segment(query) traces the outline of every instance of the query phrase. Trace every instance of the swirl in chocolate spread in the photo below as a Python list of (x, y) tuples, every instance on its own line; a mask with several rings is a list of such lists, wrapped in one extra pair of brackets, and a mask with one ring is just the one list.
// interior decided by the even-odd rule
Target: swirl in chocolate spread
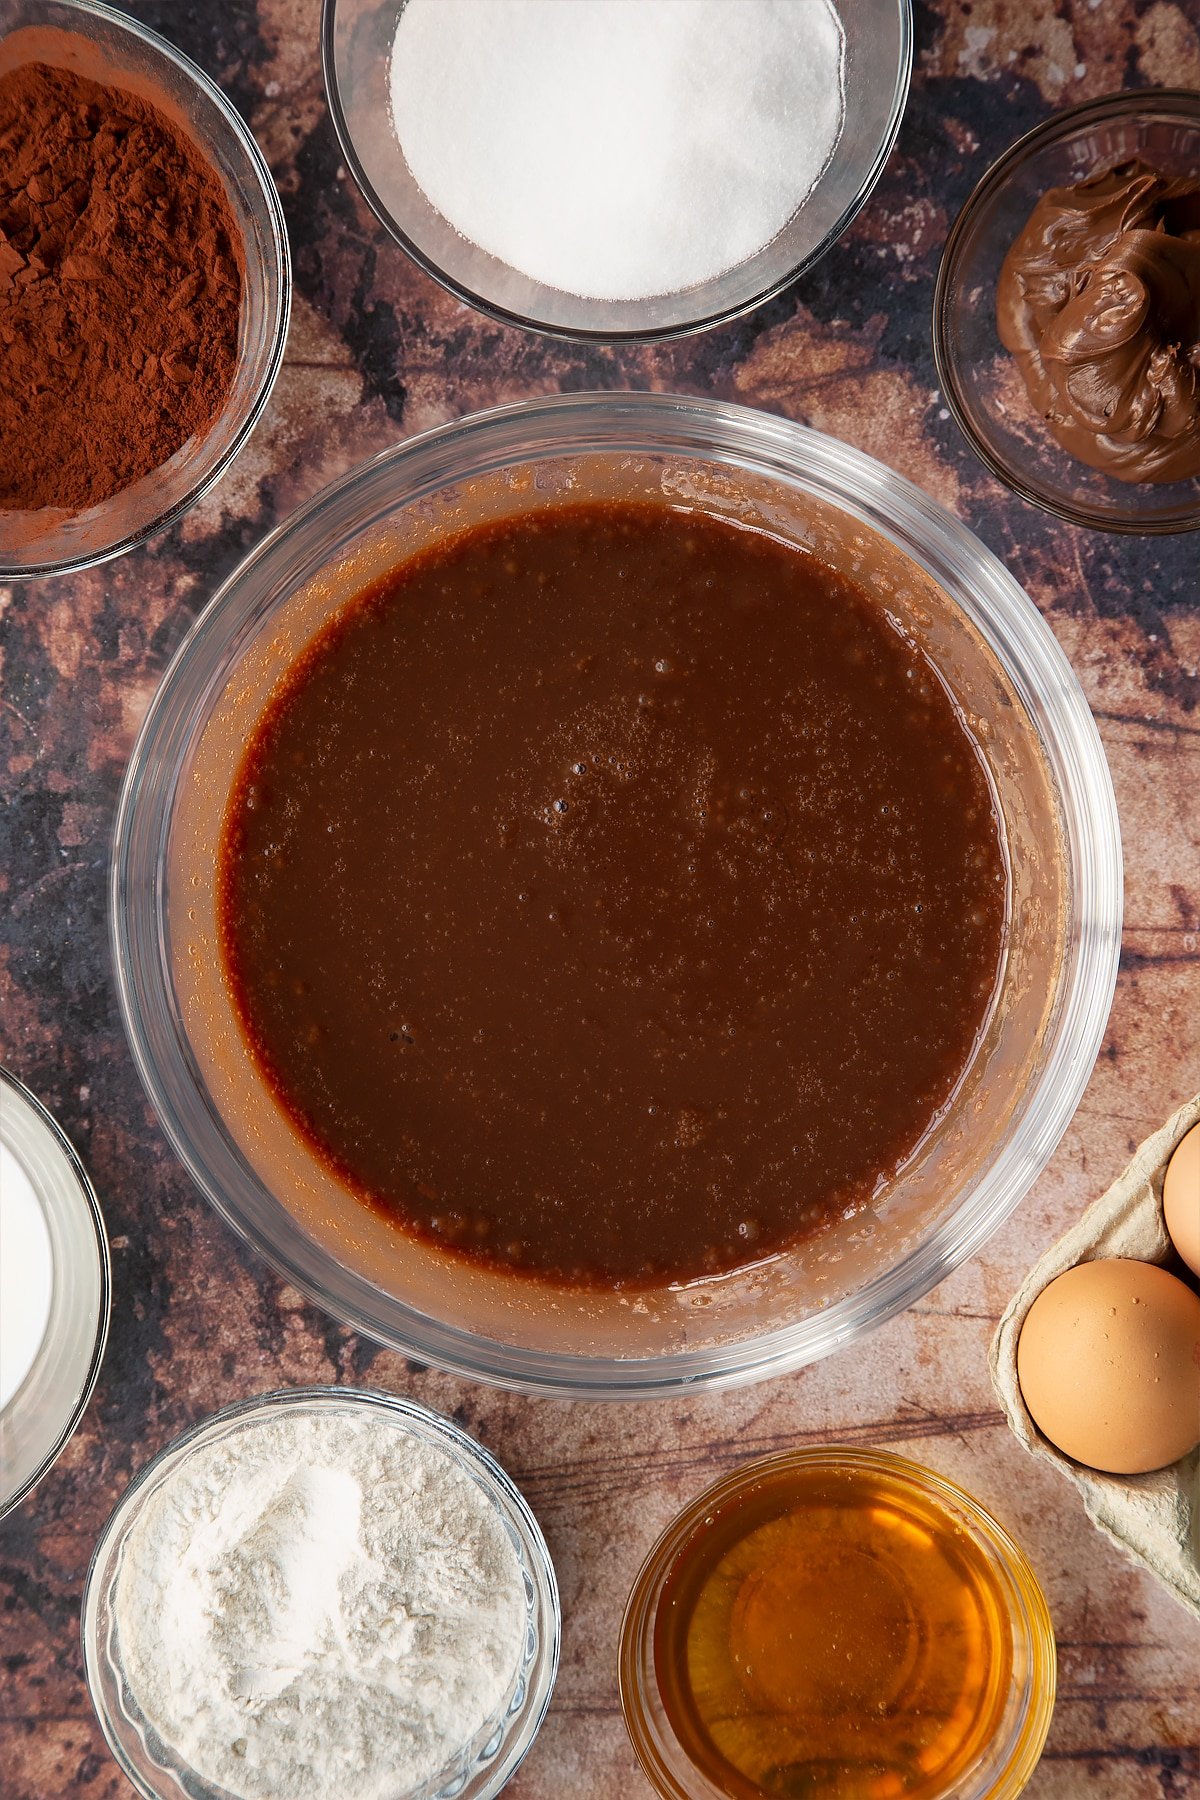
[(1044, 195), (1005, 258), (997, 291), (997, 322), (1000, 339), (1019, 363), (1030, 398), (1063, 448), (1082, 461), (1127, 482), (1172, 482), (1200, 475), (1200, 178), (1169, 177), (1134, 159)]

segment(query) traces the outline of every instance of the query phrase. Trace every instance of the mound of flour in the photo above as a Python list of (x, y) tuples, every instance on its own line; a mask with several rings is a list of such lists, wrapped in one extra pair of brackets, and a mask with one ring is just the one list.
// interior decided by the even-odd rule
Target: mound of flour
[(152, 1496), (130, 1534), (117, 1582), (114, 1610), (127, 1680), (141, 1710), (160, 1736), (203, 1777), (245, 1800), (389, 1800), (439, 1771), (505, 1704), (517, 1672), (526, 1623), (526, 1595), (516, 1552), (498, 1513), (451, 1455), (385, 1419), (305, 1410), (297, 1405), (249, 1422), (222, 1440), (195, 1450)]

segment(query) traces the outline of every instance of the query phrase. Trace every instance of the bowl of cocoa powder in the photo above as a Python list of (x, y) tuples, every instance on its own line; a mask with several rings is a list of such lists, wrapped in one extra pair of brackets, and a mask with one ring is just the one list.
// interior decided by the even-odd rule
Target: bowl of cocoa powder
[(229, 467), (263, 410), (282, 360), (290, 305), (290, 265), (282, 210), (269, 170), (248, 128), (210, 80), (175, 49), (136, 22), (92, 0), (0, 0), (0, 581), (88, 567), (123, 553), (176, 520)]

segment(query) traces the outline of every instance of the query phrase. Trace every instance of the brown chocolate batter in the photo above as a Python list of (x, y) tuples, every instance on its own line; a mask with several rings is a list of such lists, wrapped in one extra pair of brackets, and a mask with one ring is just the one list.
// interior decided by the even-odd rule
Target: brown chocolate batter
[(644, 505), (586, 505), (480, 528), (436, 546), (353, 603), (300, 660), (257, 729), (229, 804), (219, 875), (224, 961), (247, 1037), (282, 1104), (344, 1181), (406, 1229), (464, 1254), (574, 1285), (613, 1287), (696, 1277), (771, 1254), (833, 1213), (861, 1208), (917, 1144), (955, 1088), (989, 1007), (1003, 941), (1007, 882), (988, 780), (975, 746), (933, 670), (865, 592), (797, 549), (710, 518)]
[(1127, 482), (1172, 482), (1200, 475), (1200, 178), (1168, 177), (1135, 160), (1044, 195), (1004, 261), (997, 292), (997, 326), (1001, 341), (1017, 358), (1031, 399), (1062, 447), (1082, 461)]

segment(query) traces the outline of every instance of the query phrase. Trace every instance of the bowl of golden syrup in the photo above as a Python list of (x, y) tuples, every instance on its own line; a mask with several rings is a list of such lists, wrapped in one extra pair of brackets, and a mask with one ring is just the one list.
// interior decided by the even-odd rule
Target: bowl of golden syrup
[(646, 1777), (663, 1800), (1006, 1800), (1022, 1791), (1042, 1751), (1054, 1705), (1056, 1659), (1050, 1612), (1030, 1563), (1001, 1526), (964, 1491), (928, 1469), (887, 1452), (841, 1446), (796, 1450), (745, 1465), (702, 1494), (667, 1528), (635, 1582), (622, 1629), (619, 1682), (626, 1724)]

